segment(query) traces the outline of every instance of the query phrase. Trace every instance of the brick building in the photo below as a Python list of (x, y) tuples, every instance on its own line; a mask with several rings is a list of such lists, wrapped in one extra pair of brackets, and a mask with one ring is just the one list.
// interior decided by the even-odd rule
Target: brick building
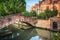
[(48, 8), (51, 10), (56, 9), (58, 10), (58, 13), (56, 17), (53, 17), (48, 20), (38, 20), (37, 26), (45, 28), (55, 29), (59, 29), (60, 31), (60, 0), (43, 0), (38, 3), (40, 4), (35, 4), (35, 5), (31, 7), (31, 11), (36, 11), (37, 13), (44, 12), (44, 9), (45, 11), (47, 7)]
[(58, 11), (58, 16), (60, 16), (60, 7), (59, 9), (60, 5), (60, 0), (43, 0), (38, 3), (40, 4), (34, 4), (36, 5), (32, 6), (30, 11), (34, 11), (34, 10), (38, 13), (42, 12), (43, 11), (47, 9), (45, 8), (49, 8), (50, 10), (57, 9)]

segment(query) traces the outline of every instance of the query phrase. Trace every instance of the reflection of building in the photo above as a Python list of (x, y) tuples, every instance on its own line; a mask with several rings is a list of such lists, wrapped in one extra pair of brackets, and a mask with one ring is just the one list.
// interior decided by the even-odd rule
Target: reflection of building
[(45, 10), (47, 8), (51, 9), (49, 10), (57, 9), (58, 11), (58, 16), (60, 16), (60, 7), (59, 9), (60, 5), (60, 0), (43, 0), (38, 3), (40, 4), (34, 4), (36, 5), (32, 6), (31, 11), (32, 11), (34, 10), (38, 13)]

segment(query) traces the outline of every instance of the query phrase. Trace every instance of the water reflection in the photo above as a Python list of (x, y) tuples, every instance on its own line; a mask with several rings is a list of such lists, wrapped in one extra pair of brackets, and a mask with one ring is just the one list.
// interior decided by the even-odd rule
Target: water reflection
[(35, 36), (30, 39), (31, 40), (42, 40), (41, 36), (39, 39), (39, 36)]
[(17, 37), (18, 36), (21, 34), (17, 33)]
[[(2, 32), (0, 32), (0, 35), (4, 35), (1, 37), (1, 40), (49, 40), (50, 39), (50, 32), (46, 30), (42, 30), (37, 28), (30, 28), (31, 29), (23, 30), (23, 29), (19, 29), (11, 26), (11, 27), (5, 28), (3, 32), (4, 34), (1, 34)], [(1, 31), (1, 30), (0, 31)], [(8, 32), (9, 32), (9, 33)], [(7, 33), (8, 33), (8, 34)]]
[[(38, 29), (32, 28), (34, 29), (24, 30), (19, 29), (19, 33), (18, 31), (16, 32), (14, 32), (10, 35), (4, 37), (0, 40), (42, 40), (46, 38), (43, 36), (43, 35), (48, 36), (50, 35), (48, 34), (47, 35), (45, 34), (42, 35), (42, 32), (44, 31), (47, 33), (49, 32), (45, 31), (46, 30), (40, 31), (42, 30)], [(45, 40), (48, 40), (48, 37), (46, 37), (47, 39)], [(38, 36), (37, 37), (37, 35), (38, 35)]]

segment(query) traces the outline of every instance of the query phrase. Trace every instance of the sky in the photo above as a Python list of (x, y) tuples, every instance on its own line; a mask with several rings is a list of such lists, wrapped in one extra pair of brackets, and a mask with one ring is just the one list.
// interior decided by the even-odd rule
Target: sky
[(26, 10), (29, 11), (30, 11), (30, 9), (34, 4), (38, 3), (40, 3), (38, 2), (42, 0), (25, 0), (26, 2)]
[(41, 40), (43, 39), (38, 37), (40, 36), (36, 36), (34, 37), (33, 37), (29, 40)]

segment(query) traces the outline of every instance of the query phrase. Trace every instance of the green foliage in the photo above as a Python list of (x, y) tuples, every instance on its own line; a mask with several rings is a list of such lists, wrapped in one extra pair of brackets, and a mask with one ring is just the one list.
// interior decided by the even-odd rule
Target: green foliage
[(46, 14), (43, 12), (42, 12), (37, 15), (38, 19), (45, 19), (46, 18)]
[(47, 18), (51, 17), (52, 11), (47, 8), (45, 11), (46, 16)]
[(37, 14), (36, 11), (33, 11), (29, 14), (32, 14), (30, 15), (36, 17)]
[(56, 16), (57, 16), (58, 10), (53, 10), (51, 16), (51, 17)]
[(26, 16), (30, 16), (30, 13), (27, 11), (22, 13), (24, 14), (22, 15)]
[(0, 0), (0, 14), (3, 16), (12, 14), (16, 13), (20, 13), (24, 11), (25, 11), (25, 7), (26, 5), (25, 0)]
[(49, 19), (51, 17), (57, 16), (58, 10), (54, 9), (56, 10), (51, 11), (51, 10), (47, 8), (44, 12), (42, 12), (36, 16), (40, 19)]
[(26, 11), (22, 13), (24, 14), (22, 15), (32, 17), (36, 17), (36, 12), (34, 11), (30, 12)]
[(58, 10), (56, 9), (52, 11), (51, 10), (47, 8), (45, 11), (47, 18), (48, 18), (52, 17), (57, 16)]
[(51, 33), (51, 36), (52, 40), (60, 40), (60, 33), (58, 32), (56, 33)]

